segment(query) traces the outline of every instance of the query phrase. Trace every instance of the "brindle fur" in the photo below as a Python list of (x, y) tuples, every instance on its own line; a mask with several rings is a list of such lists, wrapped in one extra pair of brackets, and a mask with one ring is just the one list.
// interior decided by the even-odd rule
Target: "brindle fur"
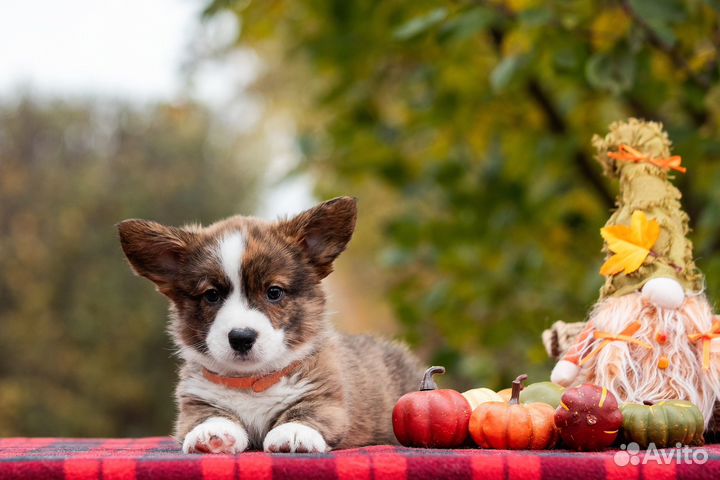
[[(325, 297), (320, 281), (332, 271), (332, 262), (344, 249), (354, 230), (357, 204), (354, 199), (343, 197), (322, 204), (289, 220), (268, 222), (248, 217), (233, 217), (204, 228), (197, 226), (176, 228), (139, 220), (128, 220), (118, 225), (122, 247), (135, 273), (153, 281), (170, 302), (170, 332), (179, 347), (190, 348), (203, 355), (208, 354), (205, 337), (219, 306), (202, 302), (202, 293), (211, 286), (226, 295), (231, 286), (214, 251), (220, 238), (231, 232), (242, 232), (246, 242), (241, 272), (242, 289), (249, 306), (266, 314), (275, 329), (284, 329), (286, 346), (293, 350), (313, 345), (292, 380), (309, 386), (303, 395), (267, 421), (267, 425), (258, 432), (231, 411), (207, 401), (195, 393), (189, 394), (184, 386), (201, 366), (185, 358), (176, 394), (179, 412), (174, 433), (180, 442), (191, 429), (211, 417), (223, 416), (243, 425), (250, 437), (251, 447), (261, 447), (264, 435), (275, 426), (289, 422), (298, 422), (317, 429), (331, 448), (345, 448), (384, 443), (395, 443), (391, 422), (391, 412), (394, 404), (401, 395), (417, 388), (421, 374), (418, 362), (404, 346), (366, 336), (349, 336), (336, 332), (325, 316)], [(283, 286), (286, 296), (281, 304), (268, 304), (263, 295), (270, 283)]]

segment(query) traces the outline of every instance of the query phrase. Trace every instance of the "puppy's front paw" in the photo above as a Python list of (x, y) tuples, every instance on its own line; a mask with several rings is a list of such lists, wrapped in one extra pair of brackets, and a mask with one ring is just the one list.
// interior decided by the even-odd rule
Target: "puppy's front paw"
[(322, 435), (316, 430), (308, 426), (294, 422), (290, 422), (278, 426), (273, 429), (266, 435), (263, 446), (266, 452), (299, 453), (320, 453), (328, 451), (329, 449)]
[(212, 417), (198, 425), (186, 435), (183, 444), (183, 453), (201, 453), (234, 454), (244, 451), (248, 446), (249, 440), (246, 432), (243, 427), (232, 421), (226, 418), (220, 417)]

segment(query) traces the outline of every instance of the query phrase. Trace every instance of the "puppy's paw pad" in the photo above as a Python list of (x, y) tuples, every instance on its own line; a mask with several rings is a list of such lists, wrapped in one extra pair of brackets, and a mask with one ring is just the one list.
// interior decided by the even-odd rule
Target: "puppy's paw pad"
[(263, 447), (266, 452), (287, 453), (318, 453), (327, 452), (329, 449), (322, 435), (316, 430), (308, 426), (299, 423), (291, 422), (277, 426), (268, 433), (264, 441)]
[(185, 438), (183, 444), (183, 453), (201, 453), (234, 454), (244, 451), (248, 445), (248, 439), (247, 434), (241, 426), (234, 422), (228, 419), (220, 417), (213, 417), (196, 426)]

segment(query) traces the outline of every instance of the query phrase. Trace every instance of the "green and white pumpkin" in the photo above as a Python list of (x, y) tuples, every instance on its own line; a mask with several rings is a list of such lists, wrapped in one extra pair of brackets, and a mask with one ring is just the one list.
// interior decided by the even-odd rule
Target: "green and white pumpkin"
[(565, 390), (563, 387), (554, 383), (545, 381), (531, 384), (521, 391), (520, 398), (521, 403), (533, 403), (538, 402), (548, 404), (554, 408), (557, 408), (560, 404), (562, 396)]

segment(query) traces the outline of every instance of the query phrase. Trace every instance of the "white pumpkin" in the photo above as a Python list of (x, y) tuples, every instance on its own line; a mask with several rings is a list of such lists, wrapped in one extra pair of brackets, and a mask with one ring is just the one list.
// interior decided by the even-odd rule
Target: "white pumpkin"
[(462, 393), (462, 394), (469, 402), (472, 410), (473, 410), (482, 403), (491, 402), (504, 402), (503, 398), (496, 392), (488, 388), (475, 388)]

